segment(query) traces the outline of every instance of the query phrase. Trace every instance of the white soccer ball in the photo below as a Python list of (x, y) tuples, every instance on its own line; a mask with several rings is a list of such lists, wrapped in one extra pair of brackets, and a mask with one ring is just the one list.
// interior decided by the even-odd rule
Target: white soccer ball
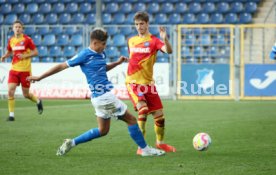
[(202, 133), (204, 132), (200, 133), (199, 133), (194, 136), (193, 141), (193, 146), (196, 150), (201, 151), (207, 150), (211, 143), (211, 137), (206, 133)]

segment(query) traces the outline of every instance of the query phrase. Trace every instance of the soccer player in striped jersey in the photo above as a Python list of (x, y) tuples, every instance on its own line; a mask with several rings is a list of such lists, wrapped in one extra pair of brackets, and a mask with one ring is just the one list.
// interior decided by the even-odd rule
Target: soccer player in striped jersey
[(8, 86), (8, 100), (9, 116), (7, 121), (15, 121), (14, 115), (15, 101), (14, 97), (17, 85), (18, 86), (21, 84), (24, 97), (29, 99), (37, 105), (39, 115), (42, 114), (43, 110), (42, 101), (35, 96), (29, 92), (30, 82), (25, 79), (31, 75), (31, 57), (37, 56), (38, 52), (36, 47), (32, 39), (28, 36), (23, 33), (24, 26), (22, 22), (17, 20), (13, 23), (12, 27), (14, 34), (8, 41), (7, 50), (5, 54), (1, 58), (2, 63), (4, 60), (12, 55), (13, 56), (11, 70), (9, 71)]
[[(164, 27), (159, 27), (160, 35), (160, 39), (153, 35), (149, 31), (149, 15), (145, 12), (137, 12), (134, 17), (134, 21), (135, 25), (138, 35), (131, 37), (128, 41), (129, 57), (129, 61), (126, 80), (127, 87), (130, 97), (135, 109), (138, 111), (138, 123), (141, 130), (144, 136), (146, 132), (145, 126), (147, 119), (147, 115), (152, 114), (154, 119), (155, 124), (154, 127), (156, 135), (156, 147), (163, 150), (167, 152), (174, 152), (176, 151), (175, 147), (169, 145), (164, 142), (165, 122), (162, 103), (158, 94), (155, 87), (153, 77), (153, 67), (156, 60), (156, 55), (159, 50), (165, 53), (172, 53), (172, 48), (167, 36), (166, 31)], [(141, 154), (141, 150), (139, 147), (136, 154)]]
[(58, 64), (40, 76), (36, 77), (34, 76), (28, 77), (28, 80), (33, 81), (38, 81), (70, 67), (79, 66), (86, 77), (91, 93), (91, 102), (95, 109), (98, 123), (98, 127), (90, 129), (77, 137), (73, 139), (65, 139), (65, 142), (60, 147), (57, 152), (57, 156), (66, 154), (70, 149), (79, 144), (104, 136), (109, 132), (110, 124), (110, 118), (114, 117), (127, 123), (130, 136), (138, 146), (142, 148), (142, 156), (159, 156), (164, 154), (165, 151), (149, 147), (146, 143), (137, 123), (136, 118), (127, 110), (127, 106), (113, 94), (110, 92), (113, 87), (112, 83), (108, 80), (106, 72), (112, 69), (126, 60), (128, 58), (121, 56), (117, 62), (106, 64), (106, 55), (104, 50), (106, 47), (106, 43), (108, 36), (107, 32), (99, 28), (95, 28), (90, 35), (90, 46), (82, 51), (66, 62)]

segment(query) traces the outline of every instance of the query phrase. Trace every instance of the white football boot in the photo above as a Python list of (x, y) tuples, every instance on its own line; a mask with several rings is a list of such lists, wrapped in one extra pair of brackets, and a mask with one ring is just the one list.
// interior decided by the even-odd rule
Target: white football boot
[(142, 149), (141, 157), (142, 156), (144, 157), (149, 156), (161, 156), (165, 154), (165, 151), (150, 147), (150, 146), (145, 147), (147, 148)]
[(65, 155), (66, 153), (70, 151), (70, 150), (73, 146), (72, 145), (72, 139), (65, 139), (64, 143), (61, 145), (57, 151), (56, 155), (59, 156)]

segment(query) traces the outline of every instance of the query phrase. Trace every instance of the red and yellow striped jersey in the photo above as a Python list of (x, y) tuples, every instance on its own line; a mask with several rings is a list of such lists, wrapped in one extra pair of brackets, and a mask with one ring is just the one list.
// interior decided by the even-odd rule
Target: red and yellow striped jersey
[(28, 36), (24, 34), (23, 34), (18, 38), (17, 38), (14, 36), (13, 36), (9, 39), (7, 47), (8, 51), (12, 51), (13, 52), (12, 65), (11, 70), (22, 72), (30, 72), (31, 70), (31, 58), (26, 58), (22, 59), (18, 58), (17, 54), (27, 54), (31, 52), (32, 49), (33, 51), (36, 47), (32, 39)]
[(156, 60), (156, 56), (159, 49), (160, 50), (164, 44), (160, 39), (153, 35), (149, 34), (144, 37), (143, 38), (138, 36), (139, 35), (133, 37), (128, 40), (129, 58), (130, 58), (128, 66), (126, 81), (126, 83), (144, 84), (144, 85), (153, 83), (153, 67)]

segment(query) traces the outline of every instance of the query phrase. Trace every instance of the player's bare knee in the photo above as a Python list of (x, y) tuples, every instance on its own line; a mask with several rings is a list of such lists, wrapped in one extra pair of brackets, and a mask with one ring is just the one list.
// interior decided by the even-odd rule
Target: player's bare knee
[(103, 129), (99, 129), (100, 135), (102, 136), (106, 136), (108, 134), (109, 130), (109, 128), (105, 128)]
[(159, 115), (161, 116), (156, 116), (154, 117), (155, 125), (160, 127), (164, 127), (165, 123), (165, 117), (164, 119), (163, 115)]

